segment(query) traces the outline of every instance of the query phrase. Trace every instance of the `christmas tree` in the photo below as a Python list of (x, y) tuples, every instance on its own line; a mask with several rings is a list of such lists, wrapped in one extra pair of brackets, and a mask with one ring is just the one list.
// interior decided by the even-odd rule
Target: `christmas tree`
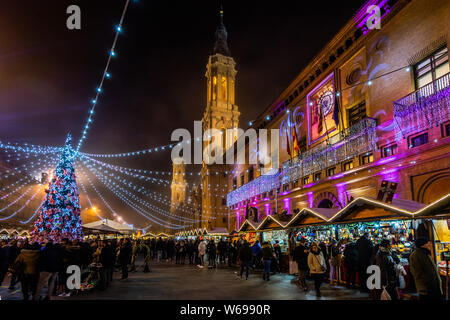
[(68, 134), (65, 145), (63, 149), (57, 166), (49, 185), (48, 189), (45, 190), (47, 194), (46, 198), (39, 211), (39, 216), (35, 223), (31, 236), (34, 241), (40, 242), (51, 239), (55, 242), (60, 242), (63, 238), (68, 238), (69, 240), (82, 239), (83, 235), (82, 228), (82, 223), (80, 213), (81, 212), (78, 187), (76, 181), (74, 166), (74, 162), (75, 152), (72, 147), (72, 142), (71, 135)]

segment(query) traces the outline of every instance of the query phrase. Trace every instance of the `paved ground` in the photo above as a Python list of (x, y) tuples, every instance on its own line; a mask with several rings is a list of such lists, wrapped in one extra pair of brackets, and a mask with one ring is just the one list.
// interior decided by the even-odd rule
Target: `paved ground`
[[(316, 298), (312, 281), (308, 283), (311, 290), (305, 294), (292, 280), (296, 277), (285, 274), (278, 274), (271, 276), (271, 282), (263, 281), (261, 272), (251, 273), (248, 281), (238, 279), (236, 268), (220, 267), (216, 269), (201, 269), (195, 266), (184, 266), (167, 263), (151, 262), (151, 273), (143, 273), (141, 268), (136, 273), (131, 273), (128, 280), (118, 280), (120, 273), (115, 273), (111, 286), (104, 291), (97, 290), (90, 292), (86, 292), (66, 298), (55, 298), (68, 300), (87, 299), (92, 300), (115, 299), (183, 299), (206, 300), (234, 299), (243, 300), (249, 299), (314, 300), (318, 299), (329, 300), (369, 299), (367, 294), (362, 294), (357, 290), (353, 290), (338, 286), (331, 287), (327, 284), (322, 284), (322, 298)], [(12, 292), (6, 289), (6, 280), (0, 290), (0, 296), (4, 299), (21, 299), (21, 292), (17, 290)]]

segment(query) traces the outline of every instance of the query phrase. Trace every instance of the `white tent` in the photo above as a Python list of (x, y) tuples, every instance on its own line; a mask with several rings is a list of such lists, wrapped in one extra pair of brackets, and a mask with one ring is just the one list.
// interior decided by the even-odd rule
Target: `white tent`
[(122, 233), (131, 233), (135, 230), (134, 229), (131, 225), (126, 224), (122, 224), (118, 222), (106, 219), (102, 219), (104, 220), (99, 220), (94, 222), (88, 223), (83, 225), (83, 228), (92, 229), (97, 229), (105, 225)]

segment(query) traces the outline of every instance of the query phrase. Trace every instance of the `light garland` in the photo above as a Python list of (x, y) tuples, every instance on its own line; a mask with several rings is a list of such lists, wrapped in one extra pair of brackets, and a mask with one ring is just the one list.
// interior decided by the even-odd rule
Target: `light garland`
[[(0, 221), (3, 221), (9, 219), (13, 217), (22, 211), (36, 196), (39, 193), (40, 189), (39, 187), (38, 189), (26, 202), (23, 206), (14, 212), (10, 215), (6, 217), (0, 218)], [(11, 205), (17, 202), (20, 199), (18, 199), (13, 203), (12, 203), (6, 207), (7, 209)], [(20, 198), (24, 196), (31, 188), (25, 192)], [(0, 210), (0, 213), (6, 209), (4, 208)]]
[(124, 18), (128, 8), (129, 0), (127, 0), (123, 9), (119, 24), (116, 26), (116, 30), (114, 39), (110, 50), (105, 68), (102, 75), (100, 83), (96, 90), (95, 98), (91, 100), (92, 106), (89, 111), (89, 115), (85, 125), (84, 130), (80, 139), (77, 146), (76, 151), (78, 153), (87, 135), (87, 132), (90, 126), (89, 126), (93, 121), (93, 117), (95, 110), (95, 108), (98, 102), (99, 96), (103, 89), (103, 85), (105, 78), (110, 78), (110, 74), (108, 70), (111, 60), (116, 54), (115, 49), (117, 41), (119, 35), (122, 30), (122, 26)]

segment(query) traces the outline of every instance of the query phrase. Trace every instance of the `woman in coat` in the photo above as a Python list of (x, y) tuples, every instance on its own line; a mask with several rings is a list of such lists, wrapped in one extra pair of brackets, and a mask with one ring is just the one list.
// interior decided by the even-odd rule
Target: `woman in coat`
[(314, 241), (311, 245), (310, 252), (308, 256), (308, 264), (310, 271), (311, 277), (313, 278), (317, 297), (321, 297), (320, 287), (323, 280), (324, 275), (326, 271), (326, 262), (322, 252), (321, 251), (318, 246)]
[(204, 241), (200, 241), (199, 246), (198, 244), (198, 249), (199, 261), (200, 259), (198, 267), (203, 268), (204, 262), (204, 256), (206, 253), (206, 243), (205, 245)]

